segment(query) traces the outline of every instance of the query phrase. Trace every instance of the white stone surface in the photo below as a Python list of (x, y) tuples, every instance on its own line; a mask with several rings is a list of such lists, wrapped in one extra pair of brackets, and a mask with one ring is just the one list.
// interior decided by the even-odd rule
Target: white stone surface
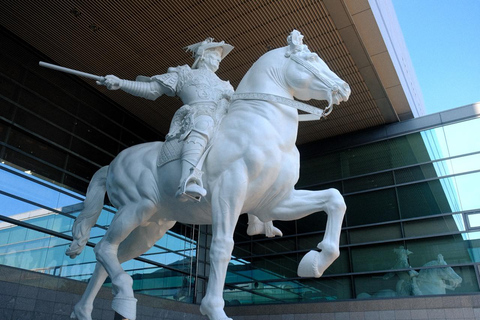
[[(328, 219), (324, 237), (318, 246), (323, 251), (314, 253), (315, 258), (307, 263), (311, 271), (303, 276), (319, 276), (339, 256), (339, 241), (341, 226), (346, 208), (343, 198), (337, 190), (307, 191), (293, 189), (299, 177), (299, 154), (295, 144), (298, 127), (298, 111), (288, 105), (270, 101), (237, 99), (230, 103), (223, 118), (215, 127), (216, 135), (201, 168), (206, 173), (195, 183), (207, 192), (197, 201), (179, 201), (178, 182), (184, 174), (181, 161), (171, 161), (157, 167), (158, 154), (164, 143), (158, 142), (141, 144), (124, 150), (107, 166), (99, 170), (93, 177), (88, 189), (84, 209), (75, 222), (73, 231), (74, 241), (66, 253), (73, 257), (79, 254), (89, 237), (90, 228), (94, 225), (102, 207), (105, 191), (118, 211), (105, 235), (95, 248), (98, 263), (84, 295), (74, 310), (78, 319), (88, 319), (93, 307), (93, 300), (105, 278), (110, 275), (115, 296), (113, 306), (126, 301), (129, 315), (136, 314), (131, 277), (124, 272), (120, 264), (145, 252), (177, 222), (193, 224), (211, 224), (213, 233), (210, 255), (211, 266), (206, 294), (199, 310), (211, 320), (229, 320), (224, 311), (223, 289), (227, 269), (233, 248), (233, 234), (239, 215), (246, 212), (265, 222), (276, 220), (295, 220), (319, 211), (326, 211)], [(295, 97), (302, 100), (327, 100), (330, 107), (348, 99), (350, 92), (349, 85), (336, 76), (316, 54), (309, 51), (302, 41), (303, 36), (294, 30), (288, 39), (288, 46), (270, 51), (258, 59), (242, 80), (236, 92), (274, 95), (291, 100)], [(107, 76), (103, 84), (112, 89), (121, 88), (131, 93), (152, 98), (161, 90), (163, 94), (174, 94), (171, 80), (162, 78), (163, 88), (158, 80), (141, 78), (137, 82), (127, 83), (117, 78)], [(213, 96), (211, 90), (223, 91), (214, 86), (205, 88), (205, 96)], [(213, 66), (216, 62), (217, 56), (208, 56)], [(204, 96), (195, 88), (197, 97)], [(193, 130), (203, 131), (193, 125)], [(203, 63), (199, 60), (197, 64), (200, 68)]]

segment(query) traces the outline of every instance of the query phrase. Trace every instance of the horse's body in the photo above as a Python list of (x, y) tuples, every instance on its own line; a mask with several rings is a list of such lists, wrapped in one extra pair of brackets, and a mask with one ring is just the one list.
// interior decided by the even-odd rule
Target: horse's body
[[(299, 268), (299, 276), (319, 276), (339, 255), (339, 239), (342, 221), (346, 207), (342, 196), (334, 189), (323, 191), (300, 191), (293, 188), (299, 177), (299, 154), (295, 144), (298, 127), (298, 111), (292, 107), (277, 103), (258, 100), (234, 100), (229, 107), (228, 112), (220, 124), (214, 142), (204, 163), (204, 185), (209, 194), (199, 202), (180, 202), (175, 196), (181, 171), (180, 163), (176, 160), (157, 168), (157, 158), (162, 142), (147, 143), (129, 148), (121, 152), (110, 165), (99, 170), (94, 176), (87, 192), (85, 207), (74, 226), (74, 240), (67, 254), (73, 257), (77, 255), (88, 238), (89, 229), (95, 222), (101, 208), (104, 192), (108, 192), (109, 199), (118, 211), (104, 237), (95, 247), (98, 263), (84, 295), (75, 308), (74, 315), (81, 319), (90, 319), (93, 299), (108, 273), (111, 278), (115, 296), (112, 306), (115, 311), (130, 319), (135, 319), (135, 300), (133, 294), (131, 277), (124, 272), (120, 264), (145, 252), (173, 226), (176, 221), (191, 224), (212, 224), (213, 237), (210, 249), (211, 268), (206, 295), (202, 301), (200, 311), (212, 320), (228, 319), (223, 310), (224, 304), (222, 296), (227, 268), (233, 248), (233, 234), (239, 216), (243, 213), (253, 214), (264, 222), (275, 220), (295, 220), (318, 211), (325, 211), (329, 216), (323, 241), (318, 246), (322, 252), (311, 251)], [(294, 96), (304, 100), (314, 99), (327, 100), (335, 104), (347, 100), (350, 92), (348, 85), (336, 76), (315, 54), (305, 51), (292, 53), (317, 70), (316, 74), (286, 56), (288, 46), (268, 52), (260, 58), (248, 72), (235, 93), (267, 93), (293, 100)]]

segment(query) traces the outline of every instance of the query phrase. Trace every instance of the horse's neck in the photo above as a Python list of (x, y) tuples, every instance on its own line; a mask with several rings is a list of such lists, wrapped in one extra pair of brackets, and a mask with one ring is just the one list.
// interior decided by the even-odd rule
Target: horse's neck
[(421, 271), (419, 277), (423, 282), (434, 283), (442, 282), (443, 281), (439, 275), (437, 274), (437, 270), (435, 269), (425, 269)]
[(260, 93), (271, 94), (293, 99), (293, 93), (288, 86), (285, 79), (285, 68), (287, 60), (282, 60), (285, 59), (281, 50), (276, 52), (268, 53), (261, 57), (248, 71), (237, 88), (236, 93)]

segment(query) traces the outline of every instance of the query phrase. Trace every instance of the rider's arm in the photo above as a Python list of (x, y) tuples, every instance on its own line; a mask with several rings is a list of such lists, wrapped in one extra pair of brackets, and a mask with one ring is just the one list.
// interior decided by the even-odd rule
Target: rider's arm
[(142, 97), (151, 100), (155, 100), (162, 95), (174, 96), (176, 92), (175, 89), (178, 78), (177, 73), (167, 73), (167, 74), (155, 76), (151, 78), (141, 76), (137, 77), (136, 81), (124, 80), (112, 75), (106, 75), (104, 82), (96, 82), (101, 85), (105, 85), (109, 90), (116, 90), (120, 89), (135, 96)]

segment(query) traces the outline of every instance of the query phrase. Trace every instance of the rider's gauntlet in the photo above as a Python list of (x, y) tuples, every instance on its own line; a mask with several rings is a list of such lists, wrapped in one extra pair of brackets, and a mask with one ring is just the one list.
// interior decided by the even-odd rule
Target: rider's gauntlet
[(150, 100), (154, 100), (162, 94), (159, 90), (159, 85), (154, 81), (145, 82), (141, 81), (122, 80), (120, 89), (132, 95), (148, 99)]

